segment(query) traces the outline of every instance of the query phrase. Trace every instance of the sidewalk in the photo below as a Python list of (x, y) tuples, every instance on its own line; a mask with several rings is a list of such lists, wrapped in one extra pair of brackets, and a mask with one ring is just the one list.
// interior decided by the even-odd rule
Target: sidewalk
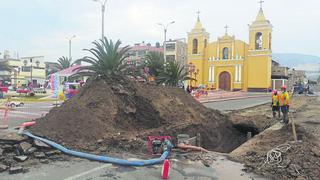
[(260, 93), (242, 92), (240, 91), (236, 92), (218, 91), (210, 91), (209, 90), (208, 95), (202, 95), (198, 98), (194, 98), (197, 100), (201, 103), (206, 103), (210, 102), (223, 101), (241, 99), (254, 98), (263, 97), (267, 97), (272, 95), (269, 93)]

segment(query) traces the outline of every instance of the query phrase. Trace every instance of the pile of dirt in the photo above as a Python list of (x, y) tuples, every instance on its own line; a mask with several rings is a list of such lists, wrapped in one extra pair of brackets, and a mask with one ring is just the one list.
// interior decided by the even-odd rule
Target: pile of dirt
[(38, 119), (36, 124), (31, 130), (34, 134), (48, 138), (71, 148), (88, 151), (103, 150), (119, 149), (133, 151), (139, 151), (145, 148), (145, 142), (148, 135), (169, 135), (175, 138), (177, 134), (189, 134), (191, 137), (200, 132), (202, 139), (201, 143), (205, 148), (221, 152), (229, 152), (244, 142), (245, 135), (234, 128), (232, 123), (226, 116), (215, 110), (208, 109), (195, 100), (182, 89), (138, 83), (124, 78), (117, 77), (104, 79), (98, 78), (88, 83), (80, 91), (77, 95), (70, 100), (62, 104), (61, 107), (53, 108), (45, 117)]
[[(293, 142), (293, 139), (291, 125), (287, 125), (278, 130), (269, 130), (265, 131), (249, 141), (245, 143), (231, 153), (232, 159), (245, 163), (247, 171), (251, 171), (266, 176), (270, 176), (276, 179), (317, 179), (320, 175), (320, 146), (316, 139), (305, 131), (303, 127), (297, 127), (297, 132), (300, 142)], [(281, 159), (276, 163), (278, 161), (266, 161), (267, 153), (279, 146), (283, 146), (288, 147), (288, 150), (281, 152)]]

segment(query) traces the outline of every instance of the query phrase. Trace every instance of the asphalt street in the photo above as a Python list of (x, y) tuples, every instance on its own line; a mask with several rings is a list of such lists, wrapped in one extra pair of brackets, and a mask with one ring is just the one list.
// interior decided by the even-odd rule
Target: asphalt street
[(270, 102), (270, 97), (250, 97), (252, 98), (240, 99), (224, 101), (220, 101), (207, 103), (204, 103), (205, 106), (209, 108), (216, 109), (222, 111), (227, 111), (244, 109), (260, 105)]
[[(125, 180), (161, 180), (161, 173), (162, 165), (157, 165), (145, 167), (127, 167), (89, 161), (76, 158), (72, 158), (72, 160), (67, 162), (62, 161), (48, 164), (37, 165), (29, 169), (29, 172), (22, 174), (10, 175), (7, 173), (2, 174), (0, 179), (9, 180), (70, 180)], [(246, 180), (252, 179), (261, 180), (266, 179), (250, 173), (243, 172), (242, 169), (245, 167), (241, 164), (227, 160), (223, 155), (216, 155), (213, 164), (209, 167), (204, 166), (201, 162), (195, 162), (187, 160), (183, 160), (171, 159), (170, 179), (175, 180), (231, 180), (229, 179)], [(128, 160), (134, 160), (133, 158)]]
[[(16, 107), (12, 110), (11, 110), (7, 113), (9, 128), (11, 129), (18, 126), (22, 123), (28, 121), (36, 119), (43, 116), (49, 112), (51, 108), (53, 108), (54, 107), (52, 102), (39, 102), (35, 103), (27, 103), (25, 104), (21, 107)], [(0, 118), (3, 118), (4, 116), (4, 110), (0, 110)]]

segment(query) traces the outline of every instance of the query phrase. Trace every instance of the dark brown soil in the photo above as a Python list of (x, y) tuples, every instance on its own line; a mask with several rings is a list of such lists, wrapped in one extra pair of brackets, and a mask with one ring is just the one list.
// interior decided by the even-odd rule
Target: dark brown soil
[[(247, 170), (253, 171), (260, 174), (273, 177), (273, 179), (319, 179), (320, 175), (320, 148), (318, 119), (319, 107), (319, 99), (311, 97), (300, 96), (292, 98), (290, 118), (295, 121), (299, 142), (293, 142), (292, 128), (291, 124), (282, 127), (277, 124), (271, 128), (264, 131), (254, 137), (230, 153), (232, 159), (243, 162), (247, 166)], [(272, 120), (270, 108), (269, 104), (231, 113), (232, 120), (237, 127), (254, 127), (258, 129), (264, 128), (266, 124), (273, 124), (278, 120)], [(268, 151), (271, 150), (282, 144), (288, 144), (292, 147), (288, 151), (282, 154), (282, 159), (281, 163), (272, 165), (273, 164), (264, 163), (266, 159)], [(307, 123), (312, 121), (312, 124)]]
[(149, 135), (169, 135), (175, 138), (177, 134), (183, 133), (188, 134), (192, 137), (199, 133), (202, 135), (202, 145), (208, 149), (223, 152), (229, 152), (244, 142), (244, 135), (233, 127), (233, 125), (226, 116), (217, 111), (206, 108), (181, 89), (137, 83), (124, 78), (102, 79), (101, 78), (90, 82), (74, 97), (57, 108), (53, 108), (45, 117), (38, 119), (36, 125), (30, 130), (35, 134), (48, 138), (71, 148), (88, 151), (93, 151), (106, 146), (110, 149), (119, 149), (133, 151), (139, 151), (145, 148), (144, 143)]

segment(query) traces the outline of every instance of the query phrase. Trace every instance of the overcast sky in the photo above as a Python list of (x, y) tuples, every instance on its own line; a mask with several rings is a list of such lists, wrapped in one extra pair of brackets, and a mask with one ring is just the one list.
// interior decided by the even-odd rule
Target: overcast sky
[[(73, 40), (73, 58), (77, 59), (86, 54), (82, 49), (92, 47), (91, 42), (99, 38), (101, 33), (101, 11), (99, 3), (88, 0), (0, 0), (0, 51), (10, 50), (12, 57), (18, 51), (20, 56), (44, 55), (47, 61), (56, 61), (57, 57), (68, 56), (68, 42), (65, 37), (74, 35), (78, 36)], [(116, 40), (120, 38), (125, 46), (144, 41), (152, 43), (163, 40), (163, 31), (156, 23), (161, 22), (168, 22), (173, 20), (177, 23), (169, 27), (168, 38), (187, 38), (187, 32), (191, 30), (195, 23), (198, 9), (201, 11), (200, 17), (204, 26), (210, 34), (210, 41), (215, 40), (225, 32), (223, 27), (227, 24), (231, 27), (229, 33), (235, 35), (237, 39), (248, 41), (248, 24), (254, 20), (259, 10), (258, 0), (108, 0), (105, 24), (106, 36)], [(273, 38), (273, 51), (279, 53), (300, 53), (316, 55), (320, 56), (320, 19), (320, 0), (265, 0), (264, 7), (265, 16), (270, 20), (274, 27)]]

